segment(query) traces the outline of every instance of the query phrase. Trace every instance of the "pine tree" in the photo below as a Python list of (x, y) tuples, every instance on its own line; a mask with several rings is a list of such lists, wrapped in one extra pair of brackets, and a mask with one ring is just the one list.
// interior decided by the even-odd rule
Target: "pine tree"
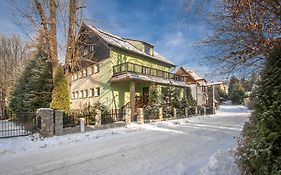
[(51, 100), (51, 93), (53, 88), (52, 81), (51, 64), (47, 58), (48, 58), (44, 51), (39, 47), (34, 59), (28, 64), (24, 71), (22, 75), (19, 79), (12, 93), (9, 106), (13, 112), (34, 112), (36, 109), (44, 107), (49, 107)]
[(67, 80), (66, 79), (63, 68), (61, 65), (58, 65), (55, 76), (54, 81), (54, 88), (52, 93), (52, 97), (51, 108), (56, 109), (58, 109), (68, 113), (70, 109), (70, 101), (69, 97)]

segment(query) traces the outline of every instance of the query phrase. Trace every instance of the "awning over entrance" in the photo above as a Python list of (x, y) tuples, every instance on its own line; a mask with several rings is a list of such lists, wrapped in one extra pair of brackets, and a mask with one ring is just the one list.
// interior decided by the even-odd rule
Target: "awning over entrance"
[(172, 85), (182, 87), (188, 87), (188, 86), (185, 82), (181, 81), (176, 81), (176, 80), (159, 77), (149, 75), (133, 73), (134, 72), (128, 72), (126, 73), (120, 74), (112, 77), (110, 80), (110, 82), (116, 82), (128, 80), (134, 80), (145, 81), (157, 83), (165, 85)]

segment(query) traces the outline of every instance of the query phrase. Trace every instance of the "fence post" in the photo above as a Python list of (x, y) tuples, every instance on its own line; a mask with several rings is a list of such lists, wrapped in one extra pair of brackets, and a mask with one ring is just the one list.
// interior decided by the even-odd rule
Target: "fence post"
[(63, 111), (59, 110), (55, 110), (55, 123), (54, 121), (55, 133), (53, 134), (58, 135), (63, 135)]
[(130, 125), (131, 121), (131, 109), (130, 108), (126, 108), (125, 117), (125, 124), (126, 126)]
[(101, 112), (98, 108), (97, 113), (95, 116), (95, 126), (99, 127), (101, 124)]
[(185, 116), (188, 116), (188, 112), (189, 108), (187, 107), (185, 107)]
[(202, 115), (206, 115), (206, 108), (207, 107), (203, 106), (203, 112), (204, 114)]
[(163, 107), (160, 107), (159, 110), (159, 118), (161, 122), (163, 119)]
[(138, 113), (137, 120), (139, 124), (144, 124), (144, 115), (143, 108), (138, 108)]
[(173, 117), (176, 118), (177, 116), (177, 109), (175, 108), (173, 108)]
[(79, 118), (80, 122), (80, 131), (82, 134), (85, 130), (85, 118)]

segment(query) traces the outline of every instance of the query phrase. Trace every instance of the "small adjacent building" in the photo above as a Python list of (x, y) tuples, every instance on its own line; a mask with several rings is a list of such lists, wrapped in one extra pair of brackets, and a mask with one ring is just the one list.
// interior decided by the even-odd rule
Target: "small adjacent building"
[(159, 53), (155, 51), (154, 45), (144, 41), (134, 39), (122, 38), (87, 24), (83, 24), (80, 30), (78, 40), (78, 65), (72, 70), (71, 87), (71, 100), (70, 109), (81, 109), (87, 105), (97, 103), (101, 103), (109, 109), (121, 109), (127, 107), (131, 107), (132, 116), (134, 116), (137, 107), (143, 107), (148, 101), (150, 85), (156, 85), (160, 89), (166, 86), (173, 86), (182, 89), (187, 87), (182, 75), (172, 73), (171, 71), (175, 68), (175, 64)]
[(186, 69), (182, 67), (180, 67), (176, 70), (176, 74), (184, 77), (184, 81), (191, 89), (192, 95), (195, 100), (196, 100), (197, 104), (197, 106), (206, 106), (207, 104), (208, 98), (207, 87), (207, 83), (206, 79), (199, 76), (196, 72)]

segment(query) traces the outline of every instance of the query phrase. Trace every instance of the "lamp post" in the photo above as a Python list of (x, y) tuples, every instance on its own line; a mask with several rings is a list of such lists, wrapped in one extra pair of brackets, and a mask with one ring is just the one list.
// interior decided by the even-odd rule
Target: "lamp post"
[(213, 93), (212, 98), (213, 96), (212, 104), (213, 110), (213, 114), (215, 114), (215, 100), (214, 102), (215, 98), (215, 87), (214, 89), (215, 84), (213, 80), (213, 84), (212, 87)]

